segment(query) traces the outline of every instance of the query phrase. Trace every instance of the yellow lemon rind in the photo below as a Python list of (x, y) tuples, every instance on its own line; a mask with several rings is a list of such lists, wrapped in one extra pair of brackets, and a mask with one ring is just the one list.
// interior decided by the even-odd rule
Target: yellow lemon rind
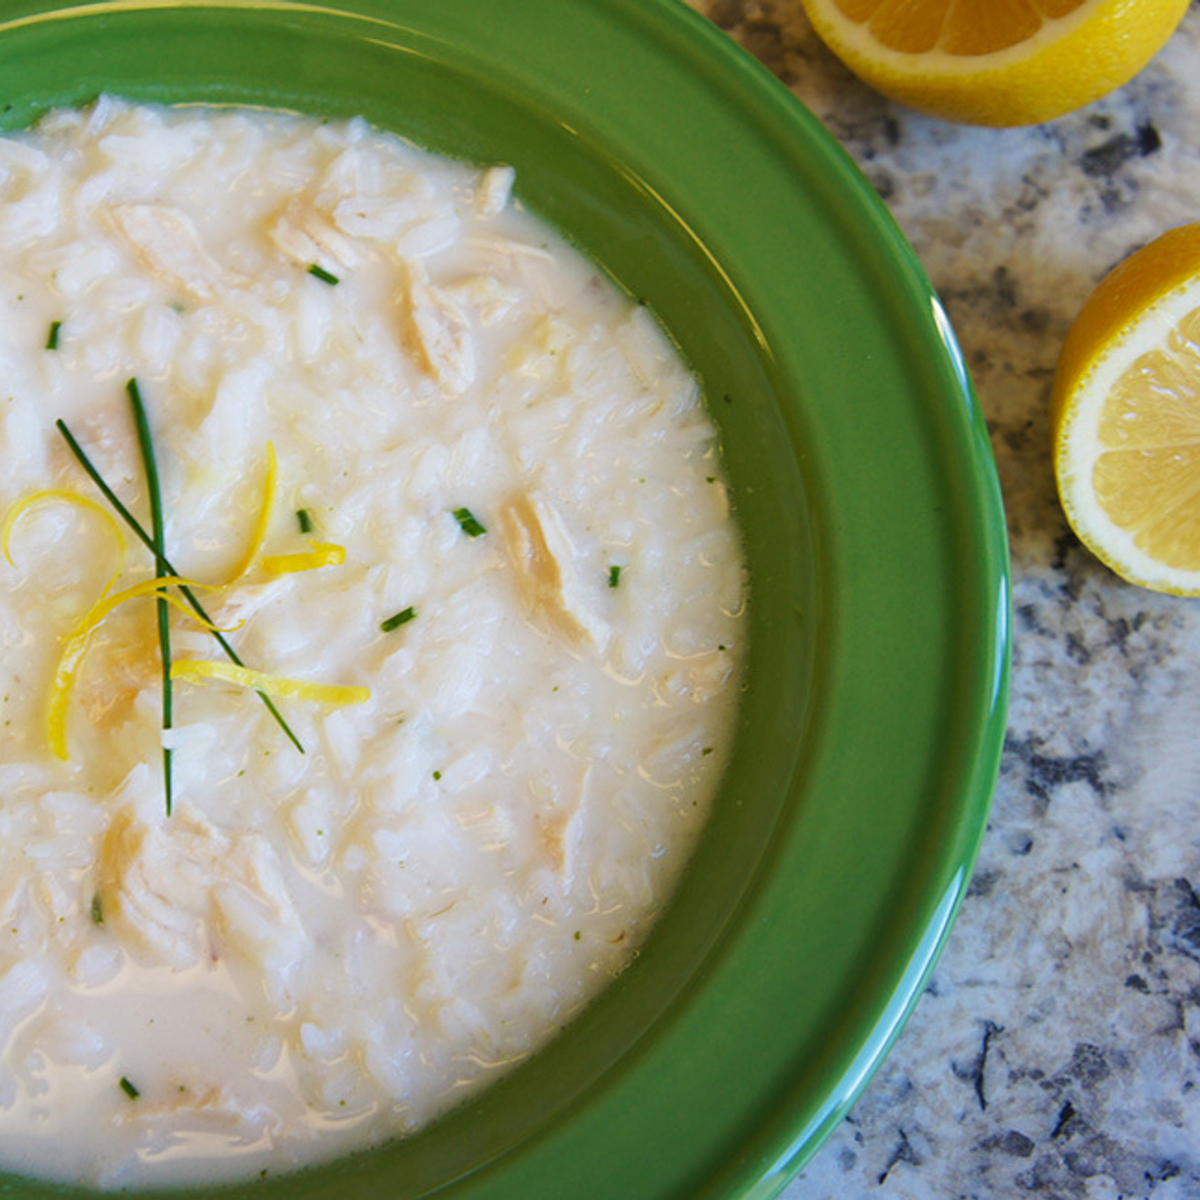
[(265, 542), (273, 513), (279, 469), (277, 456), (273, 443), (268, 442), (266, 447), (263, 486), (263, 497), (251, 536), (241, 558), (234, 566), (221, 586), (228, 587), (242, 579), (248, 573), (258, 557)]
[(275, 697), (300, 699), (332, 707), (338, 707), (362, 704), (370, 699), (370, 689), (360, 686), (323, 684), (266, 673), (229, 662), (191, 659), (180, 659), (173, 662), (171, 669), (172, 679), (202, 683), (213, 681), (229, 683)]

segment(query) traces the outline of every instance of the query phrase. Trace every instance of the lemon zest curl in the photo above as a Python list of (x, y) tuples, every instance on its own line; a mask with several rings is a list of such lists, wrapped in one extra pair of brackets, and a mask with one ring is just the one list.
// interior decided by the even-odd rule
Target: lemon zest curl
[(364, 703), (371, 697), (370, 688), (354, 686), (322, 684), (275, 675), (219, 661), (192, 659), (179, 659), (172, 664), (171, 673), (173, 679), (200, 682), (215, 680), (231, 683), (276, 697), (301, 699), (332, 707), (340, 707)]
[(78, 672), (93, 633), (115, 609), (132, 600), (149, 596), (164, 600), (185, 613), (192, 619), (211, 628), (216, 628), (201, 619), (179, 599), (163, 590), (175, 586), (204, 587), (194, 581), (180, 576), (164, 576), (141, 582), (111, 594), (106, 591), (79, 620), (66, 638), (51, 684), (47, 709), (46, 726), (48, 739), (52, 752), (61, 760), (69, 758), (66, 731), (68, 704)]
[(261, 564), (263, 570), (271, 574), (281, 574), (294, 573), (344, 564), (346, 556), (345, 548), (337, 544), (314, 541), (310, 539), (309, 544), (312, 551), (269, 556), (262, 559)]

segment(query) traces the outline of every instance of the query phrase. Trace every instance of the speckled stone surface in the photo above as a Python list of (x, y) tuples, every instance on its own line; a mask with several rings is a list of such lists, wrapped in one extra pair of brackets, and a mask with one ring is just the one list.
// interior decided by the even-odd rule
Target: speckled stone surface
[(786, 1200), (1053, 1198), (1192, 1200), (1200, 1194), (1200, 603), (1160, 596), (1123, 584), (1078, 545), (1058, 509), (1050, 461), (1047, 401), (1058, 350), (1073, 317), (1101, 276), (1129, 252), (1171, 226), (1200, 218), (1200, 4), (1195, 0), (1174, 39), (1137, 79), (1102, 102), (1042, 127), (1006, 131), (960, 128), (915, 115), (867, 91), (823, 49), (795, 0), (689, 0), (778, 75), (845, 146), (890, 207), (946, 304), (988, 421), (1006, 505), (1014, 572), (1015, 648), (1007, 742), (991, 818), (972, 885), (942, 960), (901, 1038), (846, 1120), (784, 1193)]

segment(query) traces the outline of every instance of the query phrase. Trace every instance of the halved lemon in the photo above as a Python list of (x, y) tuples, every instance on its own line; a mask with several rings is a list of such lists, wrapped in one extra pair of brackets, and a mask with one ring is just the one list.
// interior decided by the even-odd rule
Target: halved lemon
[(810, 20), (830, 49), (869, 86), (912, 108), (948, 120), (992, 126), (1006, 126), (1041, 123), (1088, 104), (1127, 82), (1148, 63), (1176, 29), (1188, 6), (1188, 0), (802, 0)]
[(1125, 260), (1102, 281), (1082, 308), (1065, 340), (1056, 372), (1051, 401), (1053, 451), (1058, 492), (1071, 527), (1093, 552), (1126, 580), (1160, 591), (1183, 595), (1200, 595), (1200, 222), (1170, 230)]

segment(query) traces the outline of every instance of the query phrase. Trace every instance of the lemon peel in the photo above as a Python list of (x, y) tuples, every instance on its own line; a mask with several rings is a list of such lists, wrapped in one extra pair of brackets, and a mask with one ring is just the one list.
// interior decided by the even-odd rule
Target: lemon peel
[(234, 567), (222, 586), (229, 587), (245, 576), (251, 569), (265, 542), (269, 525), (274, 509), (278, 475), (278, 458), (272, 442), (268, 442), (266, 448), (266, 464), (263, 483), (263, 498), (251, 537), (243, 556)]
[(261, 562), (262, 569), (271, 574), (282, 574), (295, 573), (343, 564), (346, 557), (345, 548), (337, 544), (314, 541), (309, 539), (311, 550), (307, 552), (285, 554), (264, 557)]
[(49, 744), (56, 757), (65, 761), (69, 756), (66, 733), (67, 710), (76, 677), (93, 633), (115, 609), (132, 600), (153, 595), (178, 608), (194, 620), (200, 620), (183, 602), (163, 589), (174, 586), (204, 586), (180, 576), (164, 576), (144, 581), (113, 593), (105, 592), (79, 621), (67, 637), (52, 679), (47, 709), (46, 727)]
[(333, 707), (349, 706), (366, 702), (371, 696), (369, 688), (345, 685), (328, 685), (279, 676), (219, 661), (191, 659), (179, 659), (172, 664), (171, 674), (173, 679), (200, 682), (212, 680), (231, 683), (276, 697), (301, 699)]
[(11, 542), (13, 531), (22, 517), (36, 508), (53, 503), (64, 503), (74, 506), (99, 517), (112, 535), (118, 549), (118, 564), (101, 592), (101, 597), (109, 591), (123, 570), (127, 553), (127, 542), (115, 518), (99, 503), (78, 493), (64, 489), (41, 489), (16, 502), (8, 509), (0, 533), (0, 546), (10, 566), (17, 566), (11, 552)]

